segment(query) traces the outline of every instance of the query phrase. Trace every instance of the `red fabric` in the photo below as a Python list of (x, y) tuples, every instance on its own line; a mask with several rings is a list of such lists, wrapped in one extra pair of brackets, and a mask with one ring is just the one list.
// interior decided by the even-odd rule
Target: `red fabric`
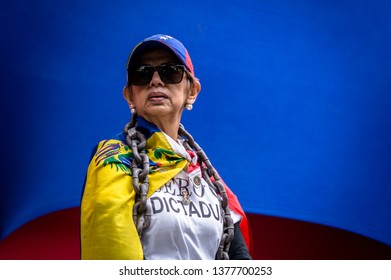
[(236, 195), (224, 184), (226, 189), (227, 194), (229, 203), (228, 204), (231, 210), (234, 211), (242, 216), (242, 219), (240, 223), (240, 228), (250, 254), (251, 256), (252, 254), (252, 237), (251, 228), (247, 218), (244, 211), (241, 206), (239, 201)]

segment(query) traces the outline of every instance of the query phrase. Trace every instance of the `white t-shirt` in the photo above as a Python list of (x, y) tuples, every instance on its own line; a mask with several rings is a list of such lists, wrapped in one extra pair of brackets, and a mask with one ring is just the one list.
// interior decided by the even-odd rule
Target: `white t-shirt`
[[(202, 178), (200, 168), (195, 169), (191, 173), (187, 173), (187, 167), (153, 194), (147, 201), (151, 208), (151, 223), (149, 228), (144, 231), (141, 240), (145, 259), (168, 259), (183, 260), (214, 259), (222, 236), (223, 226), (223, 219), (222, 210), (220, 204), (220, 197), (208, 185)], [(192, 159), (183, 147), (176, 142), (171, 143), (175, 151), (182, 154), (190, 162), (196, 163), (197, 159), (195, 155)], [(181, 193), (181, 190), (186, 190), (190, 201), (187, 204), (184, 197)], [(233, 215), (234, 223), (239, 220), (240, 216)]]

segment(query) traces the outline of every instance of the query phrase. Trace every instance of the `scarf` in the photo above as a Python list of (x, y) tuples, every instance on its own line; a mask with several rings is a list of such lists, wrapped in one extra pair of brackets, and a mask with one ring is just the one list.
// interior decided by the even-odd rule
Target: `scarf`
[[(112, 139), (101, 141), (97, 146), (88, 168), (81, 206), (81, 259), (128, 259), (143, 260), (142, 246), (133, 219), (133, 209), (136, 193), (132, 186), (131, 166), (132, 158), (132, 150), (126, 145), (125, 134), (120, 134)], [(137, 128), (147, 137), (145, 151), (150, 160), (149, 185), (148, 198), (158, 189), (174, 177), (184, 168), (193, 169), (199, 164), (191, 161), (190, 151), (186, 152), (173, 142), (173, 140), (155, 126), (138, 116)], [(249, 249), (251, 248), (249, 226), (243, 210), (237, 198), (230, 189), (226, 186), (230, 209), (242, 216), (240, 227)]]

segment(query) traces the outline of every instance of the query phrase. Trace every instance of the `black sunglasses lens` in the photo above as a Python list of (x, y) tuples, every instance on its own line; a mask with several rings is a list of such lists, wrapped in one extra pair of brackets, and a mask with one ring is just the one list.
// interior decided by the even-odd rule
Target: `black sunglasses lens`
[(176, 84), (181, 82), (183, 77), (184, 68), (180, 65), (163, 65), (158, 67), (157, 68), (158, 72), (161, 79), (163, 83), (168, 84)]
[(136, 85), (139, 86), (147, 85), (151, 80), (154, 72), (155, 71), (155, 67), (151, 66), (143, 65), (137, 68), (133, 69), (130, 73), (129, 78), (130, 84)]

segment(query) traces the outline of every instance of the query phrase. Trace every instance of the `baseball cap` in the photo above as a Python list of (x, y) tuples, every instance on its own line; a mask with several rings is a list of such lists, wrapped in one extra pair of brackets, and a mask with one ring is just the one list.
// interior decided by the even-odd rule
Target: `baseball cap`
[(187, 50), (183, 44), (178, 40), (171, 36), (162, 34), (157, 34), (146, 38), (142, 41), (133, 49), (128, 58), (126, 68), (128, 72), (129, 69), (141, 53), (148, 49), (157, 47), (161, 47), (165, 48), (174, 53), (187, 69), (190, 73), (194, 74), (194, 68), (189, 54)]

